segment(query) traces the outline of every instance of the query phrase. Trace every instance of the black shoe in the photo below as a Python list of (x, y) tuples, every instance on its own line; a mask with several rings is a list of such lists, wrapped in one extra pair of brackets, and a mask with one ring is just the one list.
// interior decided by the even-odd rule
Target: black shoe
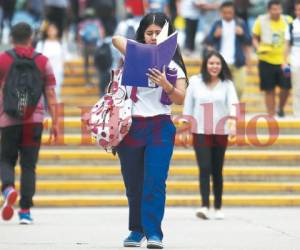
[(278, 117), (284, 117), (285, 115), (285, 114), (283, 110), (279, 110), (277, 113)]

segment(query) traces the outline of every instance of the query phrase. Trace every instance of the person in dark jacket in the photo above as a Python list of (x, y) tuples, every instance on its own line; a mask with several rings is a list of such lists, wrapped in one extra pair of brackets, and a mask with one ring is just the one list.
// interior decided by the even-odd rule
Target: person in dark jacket
[(236, 87), (239, 99), (241, 99), (245, 85), (246, 79), (246, 75), (245, 66), (250, 60), (251, 36), (247, 25), (242, 19), (235, 17), (235, 12), (234, 3), (230, 1), (226, 1), (221, 5), (220, 9), (221, 15), (221, 19), (216, 21), (213, 25), (208, 35), (205, 40), (208, 49), (214, 49), (221, 53), (229, 67), (231, 71), (233, 76), (233, 80), (236, 85)]

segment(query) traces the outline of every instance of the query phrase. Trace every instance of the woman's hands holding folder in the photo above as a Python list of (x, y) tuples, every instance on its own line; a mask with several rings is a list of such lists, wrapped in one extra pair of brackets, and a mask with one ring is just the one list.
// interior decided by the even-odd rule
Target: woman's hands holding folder
[(164, 92), (165, 91), (172, 102), (179, 105), (182, 105), (184, 101), (186, 85), (186, 80), (185, 78), (177, 79), (175, 85), (173, 85), (167, 80), (166, 73), (166, 66), (163, 67), (163, 72), (155, 68), (149, 68), (148, 73), (145, 74), (149, 77), (150, 81), (155, 83), (163, 88)]
[(150, 73), (146, 73), (150, 80), (160, 86), (167, 92), (171, 91), (173, 87), (173, 85), (167, 80), (166, 75), (166, 68), (164, 65), (163, 70), (163, 72), (155, 68), (151, 68), (147, 71)]

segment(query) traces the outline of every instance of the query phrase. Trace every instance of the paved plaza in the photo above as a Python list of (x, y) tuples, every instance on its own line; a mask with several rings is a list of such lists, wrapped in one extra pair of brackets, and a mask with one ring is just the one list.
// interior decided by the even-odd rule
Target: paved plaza
[[(254, 207), (224, 208), (226, 220), (218, 221), (213, 219), (205, 221), (197, 219), (194, 214), (195, 208), (178, 208), (168, 207), (166, 211), (163, 227), (165, 232), (164, 239), (165, 249), (177, 250), (295, 250), (300, 249), (300, 208), (260, 208)], [(30, 226), (24, 226), (18, 225), (16, 215), (11, 222), (0, 222), (0, 250), (80, 250), (96, 249), (101, 250), (115, 250), (124, 249), (121, 242), (127, 233), (127, 208), (55, 208), (39, 209), (35, 208), (32, 212), (36, 223)], [(144, 243), (142, 249), (147, 249)]]

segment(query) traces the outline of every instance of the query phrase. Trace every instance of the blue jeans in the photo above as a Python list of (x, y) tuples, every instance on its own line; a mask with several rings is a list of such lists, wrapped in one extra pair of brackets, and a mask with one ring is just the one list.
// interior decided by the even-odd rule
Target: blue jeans
[(164, 214), (166, 194), (166, 180), (168, 175), (169, 165), (173, 151), (176, 128), (168, 115), (160, 115), (160, 116), (141, 118), (133, 118), (133, 123), (128, 134), (116, 149), (119, 156), (121, 164), (121, 170), (125, 184), (129, 207), (129, 231), (144, 232), (147, 238), (151, 236), (155, 235), (162, 239), (163, 235), (161, 228), (161, 224)]

